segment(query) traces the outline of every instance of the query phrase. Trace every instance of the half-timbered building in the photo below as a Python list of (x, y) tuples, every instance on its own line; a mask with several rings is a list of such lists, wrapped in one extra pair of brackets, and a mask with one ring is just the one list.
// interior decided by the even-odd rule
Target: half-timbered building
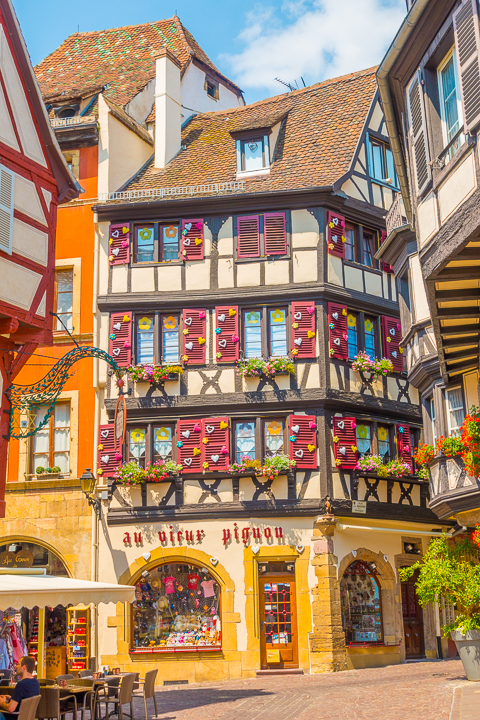
[[(101, 663), (142, 671), (158, 665), (162, 678), (191, 681), (246, 676), (275, 669), (318, 672), (399, 662), (405, 657), (437, 653), (433, 616), (419, 612), (412, 588), (397, 581), (397, 568), (412, 563), (439, 527), (428, 507), (428, 485), (418, 477), (412, 452), (422, 430), (418, 395), (405, 376), (396, 285), (389, 267), (374, 258), (385, 235), (385, 215), (399, 190), (373, 70), (366, 70), (246, 106), (192, 117), (179, 134), (179, 110), (159, 95), (156, 113), (165, 112), (170, 122), (156, 128), (156, 156), (124, 187), (100, 198), (96, 208), (99, 279), (96, 345), (108, 350), (127, 374), (120, 380), (98, 365), (98, 455), (96, 472), (103, 501), (99, 553), (101, 578), (137, 585), (134, 607), (101, 614)], [(353, 370), (352, 363), (362, 353), (389, 360), (387, 375)], [(178, 83), (178, 66), (167, 55), (166, 97)], [(404, 475), (384, 475), (383, 464), (400, 457)], [(166, 132), (176, 127), (168, 164), (163, 163)], [(382, 467), (368, 465), (368, 456), (381, 457)], [(121, 417), (124, 400), (127, 414), (125, 434)]]

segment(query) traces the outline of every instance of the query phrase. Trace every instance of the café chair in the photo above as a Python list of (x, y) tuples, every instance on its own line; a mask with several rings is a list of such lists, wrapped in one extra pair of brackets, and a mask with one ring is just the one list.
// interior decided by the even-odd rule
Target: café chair
[(44, 686), (48, 686), (55, 685), (55, 680), (46, 678), (37, 678), (38, 681), (41, 687)]
[(12, 678), (13, 671), (8, 669), (1, 669), (0, 672), (0, 680), (7, 680), (9, 684)]
[(71, 674), (64, 674), (55, 677), (55, 683), (59, 685), (59, 681), (61, 681), (66, 680), (68, 684), (72, 684), (70, 681), (75, 680), (75, 676)]
[(144, 680), (139, 680), (138, 682), (143, 685), (143, 690), (139, 693), (134, 693), (134, 697), (143, 697), (144, 701), (145, 715), (145, 720), (148, 720), (147, 705), (147, 699), (153, 699), (155, 708), (155, 716), (158, 716), (158, 712), (156, 699), (155, 692), (155, 682), (158, 671), (158, 669), (153, 669), (145, 674)]
[(41, 695), (37, 695), (26, 699), (22, 700), (19, 711), (10, 713), (8, 714), (15, 716), (16, 720), (35, 720), (39, 703), (41, 699)]
[[(73, 714), (73, 719), (77, 720), (77, 698), (73, 695), (67, 695), (60, 698), (60, 688), (47, 686), (48, 687), (41, 687), (41, 693), (36, 716), (38, 720), (54, 719), (59, 720), (63, 720), (67, 714)], [(24, 700), (22, 701), (21, 706), (22, 709)]]
[(92, 677), (92, 671), (90, 670), (80, 670), (78, 674), (78, 677), (81, 678), (88, 678)]
[[(115, 698), (109, 694), (110, 688), (107, 688), (108, 692), (102, 696), (99, 692), (97, 696), (97, 701), (100, 707), (104, 703), (106, 706), (106, 715), (107, 719), (111, 715), (117, 715), (119, 720), (123, 720), (124, 715), (132, 720), (134, 720), (133, 707), (133, 687), (135, 680), (135, 673), (127, 673), (121, 677), (121, 683), (118, 689), (118, 694)], [(130, 706), (130, 715), (123, 712), (123, 706), (129, 704)], [(113, 712), (109, 713), (108, 710), (110, 704), (113, 704), (114, 708)]]

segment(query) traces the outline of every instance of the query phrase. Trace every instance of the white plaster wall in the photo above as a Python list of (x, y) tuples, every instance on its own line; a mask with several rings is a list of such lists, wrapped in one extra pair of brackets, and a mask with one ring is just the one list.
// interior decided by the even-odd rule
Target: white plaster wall
[(29, 310), (39, 284), (43, 276), (27, 268), (23, 267), (3, 258), (0, 258), (0, 300), (21, 308), (25, 310)]
[(317, 281), (318, 277), (317, 259), (317, 255), (316, 251), (293, 251), (293, 279), (294, 283), (312, 282)]
[(162, 291), (175, 290), (181, 290), (181, 266), (160, 266), (157, 268), (158, 280), (158, 286)]
[(154, 101), (156, 79), (154, 76), (146, 85), (125, 107), (125, 111), (139, 123), (143, 124), (151, 112)]
[(438, 231), (437, 208), (437, 202), (433, 193), (431, 193), (417, 206), (417, 222), (420, 247), (426, 244), (431, 237)]
[[(99, 253), (95, 261), (97, 265), (98, 275), (98, 294), (107, 294), (108, 290), (108, 277), (109, 267), (108, 263), (109, 249), (109, 232), (110, 222), (99, 222), (96, 229), (97, 236), (95, 246), (99, 246)], [(114, 268), (120, 268), (120, 266), (114, 266)]]
[(365, 283), (365, 289), (367, 294), (374, 295), (378, 297), (383, 297), (383, 289), (382, 276), (372, 272), (366, 270), (364, 271)]
[(458, 166), (452, 172), (438, 190), (438, 200), (440, 215), (440, 219), (442, 223), (474, 192), (477, 186), (474, 159), (474, 151), (472, 150)]
[(13, 251), (46, 267), (48, 259), (48, 234), (41, 231), (27, 224), (14, 217), (12, 237), (12, 247)]
[(219, 288), (225, 288), (234, 286), (234, 266), (233, 259), (219, 258), (218, 263), (218, 282)]
[(289, 280), (289, 260), (267, 260), (265, 264), (265, 281), (266, 285), (288, 284)]
[(463, 376), (464, 390), (465, 394), (466, 408), (467, 410), (473, 405), (477, 406), (479, 403), (479, 399), (478, 386), (479, 376), (478, 371), (474, 371)]
[(421, 321), (430, 317), (430, 312), (428, 304), (424, 282), (418, 255), (416, 254), (410, 257), (409, 261), (412, 281), (411, 286), (412, 299), (415, 311), (414, 317), (416, 322)]
[(341, 258), (328, 254), (327, 259), (327, 264), (328, 282), (336, 285), (343, 286), (343, 277), (342, 268), (343, 264)]
[(136, 267), (131, 269), (131, 282), (132, 292), (152, 292), (155, 290), (154, 271), (154, 267)]
[(191, 63), (183, 76), (181, 84), (182, 124), (193, 114), (192, 110), (197, 113), (210, 112), (214, 112), (245, 105), (243, 97), (239, 97), (224, 85), (219, 84), (219, 99), (215, 100), (209, 97), (204, 87), (205, 81), (205, 72)]

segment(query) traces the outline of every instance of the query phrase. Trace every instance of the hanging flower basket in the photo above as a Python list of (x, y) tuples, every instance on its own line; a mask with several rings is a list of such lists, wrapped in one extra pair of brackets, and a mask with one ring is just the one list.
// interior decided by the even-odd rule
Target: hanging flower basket
[(247, 360), (239, 362), (237, 369), (237, 373), (239, 377), (259, 377), (272, 378), (280, 374), (295, 374), (295, 366), (291, 359), (287, 357), (277, 357), (266, 360), (259, 358), (251, 358)]
[(363, 373), (368, 372), (375, 376), (385, 376), (393, 372), (393, 364), (389, 359), (385, 358), (378, 359), (376, 358), (372, 359), (366, 352), (362, 351), (357, 354), (352, 362), (352, 370)]
[(384, 477), (388, 475), (387, 469), (385, 465), (381, 456), (377, 455), (370, 455), (359, 458), (356, 467), (357, 471), (358, 470), (370, 472), (380, 475)]
[(135, 382), (147, 382), (151, 384), (157, 384), (165, 382), (167, 380), (177, 379), (179, 375), (183, 373), (183, 368), (180, 366), (161, 366), (145, 364), (145, 365), (130, 366), (127, 370), (129, 379)]
[(152, 483), (156, 483), (171, 479), (172, 476), (182, 472), (183, 466), (171, 460), (166, 460), (148, 464), (145, 469), (141, 468), (136, 462), (132, 461), (120, 464), (115, 474), (118, 484), (131, 485), (138, 485), (147, 482)]
[(258, 477), (263, 477), (272, 480), (279, 476), (278, 475), (287, 473), (291, 468), (295, 467), (296, 462), (290, 459), (285, 455), (278, 455), (270, 458), (266, 458), (263, 466), (259, 460), (253, 460), (247, 454), (241, 458), (241, 463), (232, 463), (227, 467), (227, 473), (236, 475), (241, 474), (254, 474)]
[(392, 460), (386, 464), (387, 474), (390, 476), (401, 477), (405, 476), (409, 476), (413, 474), (412, 469), (409, 464), (401, 460), (397, 457), (396, 459)]

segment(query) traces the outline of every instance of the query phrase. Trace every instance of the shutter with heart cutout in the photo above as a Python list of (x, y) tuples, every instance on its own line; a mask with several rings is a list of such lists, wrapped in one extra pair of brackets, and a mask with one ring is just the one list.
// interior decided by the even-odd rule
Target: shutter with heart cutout
[(287, 251), (286, 218), (285, 213), (264, 213), (264, 231), (265, 255), (285, 255)]
[(185, 261), (204, 260), (204, 223), (203, 219), (189, 219), (182, 221), (182, 248), (181, 246), (182, 256)]
[(290, 459), (295, 460), (297, 469), (315, 469), (318, 467), (317, 458), (317, 424), (315, 416), (301, 415), (289, 415), (289, 433)]
[(117, 469), (121, 462), (121, 458), (116, 459), (115, 448), (115, 427), (113, 423), (99, 426), (98, 457), (98, 462), (97, 467), (100, 475), (103, 477), (112, 477), (116, 474)]
[(239, 360), (239, 331), (238, 306), (219, 306), (215, 308), (216, 318), (216, 353), (221, 354), (221, 358), (217, 356), (217, 362), (226, 362), (231, 363)]
[[(188, 358), (188, 364), (205, 364), (206, 332), (206, 309), (184, 309), (182, 314), (183, 322), (183, 355)], [(185, 335), (185, 330), (189, 331)]]
[(131, 243), (130, 226), (127, 222), (120, 224), (110, 224), (109, 245), (109, 251), (110, 265), (115, 265), (128, 264), (130, 261), (130, 247)]
[(394, 371), (401, 373), (403, 370), (403, 351), (400, 347), (401, 337), (401, 325), (399, 319), (386, 316), (382, 316), (383, 349), (386, 358), (392, 361)]
[(356, 422), (354, 417), (333, 417), (333, 430), (335, 459), (337, 467), (345, 469), (355, 469), (357, 462), (356, 437)]
[(331, 357), (344, 360), (348, 360), (348, 337), (347, 314), (347, 310), (346, 306), (334, 303), (328, 303), (328, 310), (329, 338), (330, 349), (334, 351)]
[[(202, 420), (192, 420), (177, 420), (177, 461), (183, 466), (183, 473), (197, 473), (202, 471)], [(178, 443), (182, 443), (180, 448)]]
[(119, 312), (111, 314), (110, 320), (109, 353), (120, 367), (127, 367), (131, 364), (132, 352), (131, 348), (132, 336), (132, 312)]
[[(382, 261), (382, 270), (385, 272), (393, 274), (393, 270), (392, 266)], [(382, 230), (381, 235), (380, 243), (382, 246), (387, 237), (387, 232)]]
[[(226, 417), (215, 417), (202, 420), (202, 462), (208, 462), (209, 466), (208, 471), (221, 471), (226, 470), (230, 462), (229, 447), (229, 419)], [(204, 439), (208, 439), (208, 443), (203, 442)]]
[(237, 258), (243, 258), (260, 257), (260, 251), (259, 216), (241, 216), (237, 218)]
[(297, 359), (308, 358), (313, 358), (316, 356), (315, 335), (315, 306), (314, 301), (308, 302), (298, 302), (296, 301), (291, 303), (292, 339), (292, 350), (298, 350), (294, 355)]
[(335, 212), (329, 211), (328, 213), (327, 228), (327, 241), (329, 254), (331, 254), (341, 258), (345, 258), (345, 242), (344, 238), (345, 226), (345, 217)]
[(407, 425), (397, 425), (396, 431), (397, 443), (397, 451), (399, 459), (408, 465), (413, 472), (412, 450), (411, 443), (411, 436), (410, 427)]

